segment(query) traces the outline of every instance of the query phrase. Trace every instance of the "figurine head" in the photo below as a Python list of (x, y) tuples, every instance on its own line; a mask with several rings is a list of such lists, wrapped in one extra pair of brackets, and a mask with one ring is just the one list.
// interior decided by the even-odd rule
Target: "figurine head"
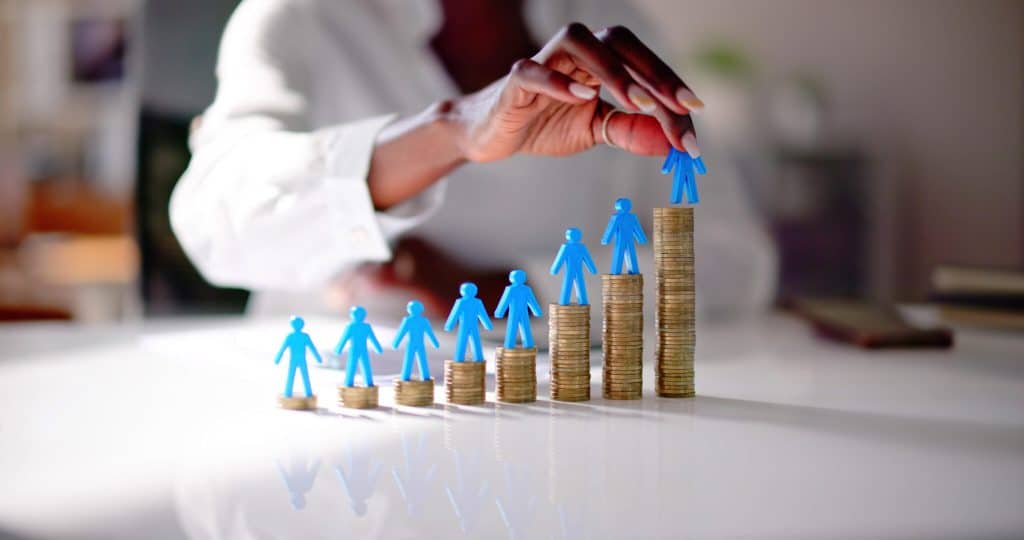
[(517, 269), (510, 272), (509, 279), (510, 283), (517, 285), (520, 285), (526, 282), (527, 278), (526, 272), (519, 269)]
[(350, 310), (350, 318), (354, 321), (358, 322), (362, 322), (365, 318), (367, 313), (365, 308), (358, 306), (353, 306)]
[(351, 501), (351, 507), (353, 511), (357, 516), (361, 517), (366, 515), (367, 509), (367, 505), (365, 501), (361, 500)]
[(416, 300), (413, 300), (407, 303), (407, 313), (410, 315), (417, 316), (422, 314), (424, 310), (424, 306), (421, 302)]
[(630, 211), (632, 206), (630, 198), (618, 198), (615, 203), (615, 210), (620, 213), (625, 213)]
[(304, 321), (301, 317), (297, 316), (292, 316), (290, 320), (290, 324), (292, 328), (296, 331), (300, 331), (304, 326)]
[(476, 285), (470, 282), (465, 282), (460, 287), (460, 293), (462, 297), (469, 298), (475, 297), (478, 291), (478, 289)]
[(565, 236), (566, 240), (573, 243), (577, 243), (581, 241), (582, 237), (582, 233), (580, 229), (576, 228), (570, 228), (566, 230)]
[(293, 509), (298, 510), (303, 510), (306, 505), (306, 501), (303, 494), (296, 492), (292, 492), (290, 495), (290, 502)]

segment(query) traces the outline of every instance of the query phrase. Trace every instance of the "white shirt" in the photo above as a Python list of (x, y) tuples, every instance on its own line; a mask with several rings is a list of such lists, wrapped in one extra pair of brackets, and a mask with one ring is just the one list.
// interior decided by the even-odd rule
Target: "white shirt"
[[(415, 114), (436, 100), (459, 94), (426, 42), (441, 21), (434, 0), (243, 0), (224, 32), (217, 65), (218, 91), (190, 142), (194, 156), (171, 199), (171, 224), (186, 253), (211, 283), (263, 292), (257, 300), (267, 310), (323, 309), (322, 290), (331, 279), (358, 263), (390, 259), (389, 242), (410, 228), (464, 259), (511, 265), (531, 257), (554, 256), (567, 227), (580, 227), (593, 252), (617, 197), (633, 197), (635, 210), (648, 225), (652, 205), (666, 205), (670, 180), (658, 174), (660, 161), (602, 147), (570, 158), (517, 156), (499, 163), (466, 165), (419, 196), (387, 212), (375, 212), (365, 181), (377, 133), (398, 115)], [(647, 39), (642, 20), (620, 0), (577, 2), (528, 1), (527, 21), (540, 44), (566, 23), (578, 19), (594, 29), (625, 23)], [(739, 237), (753, 233), (740, 259), (763, 252), (764, 238), (738, 189), (716, 204), (730, 207), (728, 228)], [(719, 180), (710, 175), (701, 179), (703, 206), (713, 197), (705, 187)]]

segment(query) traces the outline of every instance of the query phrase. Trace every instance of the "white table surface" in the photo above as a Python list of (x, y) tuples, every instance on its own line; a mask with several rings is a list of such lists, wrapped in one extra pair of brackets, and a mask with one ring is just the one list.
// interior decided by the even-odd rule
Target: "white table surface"
[[(1020, 335), (961, 331), (954, 350), (867, 352), (814, 338), (805, 324), (780, 315), (758, 321), (698, 328), (697, 399), (674, 400), (654, 397), (649, 344), (644, 400), (612, 403), (599, 398), (600, 351), (593, 354), (595, 400), (576, 404), (553, 403), (544, 398), (531, 405), (494, 405), (492, 392), (485, 407), (393, 408), (390, 388), (383, 388), (380, 410), (347, 412), (334, 405), (340, 371), (310, 370), (323, 409), (315, 413), (277, 410), (286, 367), (271, 361), (288, 328), (285, 320), (194, 319), (105, 328), (45, 324), (0, 326), (0, 536), (124, 538), (192, 537), (197, 538), (1001, 538), (1024, 537), (1024, 340)], [(344, 321), (311, 318), (306, 326), (321, 349), (333, 347)], [(398, 370), (397, 355), (374, 359), (381, 384)], [(443, 352), (431, 359), (437, 377)], [(546, 375), (541, 377), (541, 396), (547, 396)], [(383, 343), (392, 333), (378, 328)]]

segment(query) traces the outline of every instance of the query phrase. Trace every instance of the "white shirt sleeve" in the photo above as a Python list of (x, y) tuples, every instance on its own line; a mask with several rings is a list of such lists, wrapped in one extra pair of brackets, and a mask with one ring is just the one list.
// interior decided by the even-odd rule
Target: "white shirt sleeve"
[(214, 284), (256, 289), (311, 289), (319, 286), (344, 269), (360, 262), (389, 260), (391, 254), (387, 240), (420, 223), (441, 201), (444, 186), (439, 185), (388, 212), (375, 212), (365, 180), (377, 135), (395, 116), (385, 115), (310, 131), (311, 89), (308, 59), (316, 54), (307, 47), (319, 42), (314, 33), (318, 27), (303, 18), (309, 15), (290, 8), (293, 4), (260, 0), (246, 0), (239, 6), (225, 30), (217, 66), (218, 92), (190, 141), (193, 155), (188, 168), (175, 188), (170, 205), (171, 224), (182, 247), (206, 279)]

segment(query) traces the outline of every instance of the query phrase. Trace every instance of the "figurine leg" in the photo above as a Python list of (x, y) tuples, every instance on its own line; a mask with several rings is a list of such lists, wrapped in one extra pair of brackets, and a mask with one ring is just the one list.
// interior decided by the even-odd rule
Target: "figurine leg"
[(365, 383), (367, 387), (374, 387), (372, 369), (370, 363), (369, 353), (365, 352), (364, 354), (360, 356), (359, 361), (362, 371)]
[(460, 326), (457, 336), (457, 341), (454, 356), (454, 360), (457, 362), (462, 362), (465, 360), (467, 344), (469, 336)]
[(522, 336), (522, 344), (523, 348), (532, 348), (534, 345), (532, 334), (532, 330), (530, 324), (529, 317), (524, 315), (517, 322), (517, 324), (521, 330)]
[(425, 348), (421, 348), (417, 351), (418, 365), (421, 376), (421, 379), (425, 381), (430, 379), (430, 371)]
[(344, 386), (349, 387), (354, 386), (354, 380), (356, 372), (356, 363), (351, 351), (346, 362), (345, 375)]
[(401, 372), (400, 379), (403, 381), (409, 381), (411, 378), (412, 367), (414, 354), (415, 350), (411, 344), (406, 349)]
[(679, 204), (682, 202), (684, 183), (682, 176), (681, 178), (682, 171), (681, 167), (676, 169), (674, 176), (670, 198), (671, 204)]
[(472, 331), (469, 337), (472, 341), (474, 349), (474, 360), (478, 362), (484, 361), (484, 356), (482, 348), (481, 339), (480, 335), (478, 330), (476, 331)]
[(515, 348), (516, 336), (517, 331), (515, 322), (513, 318), (509, 317), (506, 322), (507, 322), (506, 333), (504, 343), (504, 347), (507, 349)]
[(613, 250), (611, 271), (609, 272), (613, 275), (618, 275), (622, 273), (623, 246), (618, 242), (616, 242)]
[(627, 247), (627, 254), (629, 258), (630, 271), (628, 272), (631, 274), (635, 274), (639, 273), (639, 269), (635, 247), (632, 244)]
[(588, 300), (586, 287), (582, 273), (579, 273), (574, 276), (574, 280), (575, 286), (578, 302), (581, 305), (588, 305)]
[(302, 377), (304, 386), (305, 394), (308, 397), (312, 396), (313, 394), (308, 373), (308, 369), (306, 363), (304, 362), (300, 364), (299, 363), (298, 368)]
[(562, 305), (567, 305), (570, 303), (572, 287), (573, 283), (573, 275), (567, 271), (563, 281), (559, 302)]
[(291, 363), (289, 367), (289, 371), (287, 379), (284, 393), (284, 397), (291, 398), (293, 394), (293, 386), (295, 374), (297, 368), (297, 364)]

